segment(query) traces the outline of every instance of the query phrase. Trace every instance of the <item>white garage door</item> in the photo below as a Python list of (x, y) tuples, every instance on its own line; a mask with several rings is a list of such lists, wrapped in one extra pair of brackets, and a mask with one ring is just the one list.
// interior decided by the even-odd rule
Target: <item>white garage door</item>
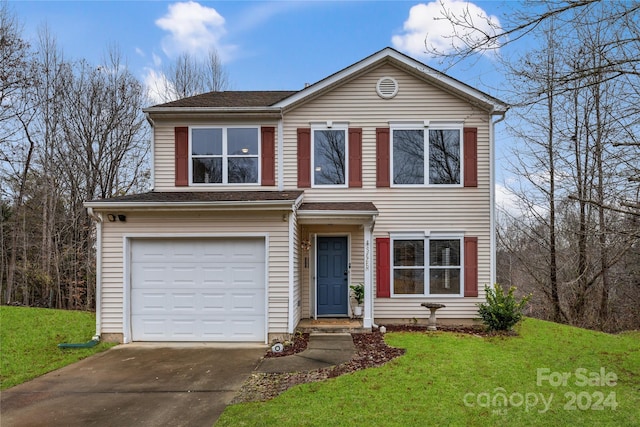
[(264, 239), (225, 238), (221, 239), (134, 239), (131, 243), (131, 324), (133, 341), (265, 341), (265, 248)]

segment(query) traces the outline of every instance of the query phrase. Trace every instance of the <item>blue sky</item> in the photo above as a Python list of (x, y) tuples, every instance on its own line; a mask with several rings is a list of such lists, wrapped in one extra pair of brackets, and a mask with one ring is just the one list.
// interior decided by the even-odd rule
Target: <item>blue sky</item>
[[(35, 39), (37, 28), (46, 23), (69, 59), (83, 58), (97, 64), (108, 45), (117, 44), (127, 59), (129, 66), (139, 78), (144, 79), (182, 51), (203, 55), (211, 47), (216, 48), (230, 77), (231, 90), (295, 90), (321, 79), (387, 46), (393, 47), (438, 69), (438, 63), (424, 55), (423, 41), (428, 33), (437, 41), (439, 35), (452, 33), (445, 23), (434, 20), (439, 10), (438, 2), (398, 1), (280, 1), (260, 2), (246, 1), (182, 2), (160, 1), (34, 1), (10, 0), (10, 5), (24, 25), (24, 33), (27, 38)], [(473, 64), (473, 74), (468, 67), (460, 66), (447, 72), (469, 84), (491, 92), (490, 85), (497, 79), (496, 72), (489, 59)], [(474, 4), (489, 15), (499, 15), (506, 7), (504, 2), (479, 1)], [(448, 0), (449, 5), (464, 4), (460, 1)], [(404, 25), (412, 25), (414, 29), (408, 31)]]
[[(446, 50), (453, 30), (445, 21), (433, 19), (440, 15), (440, 0), (420, 2), (416, 1), (176, 1), (39, 1), (9, 0), (9, 5), (23, 25), (23, 36), (35, 42), (38, 28), (46, 23), (68, 59), (84, 59), (98, 65), (108, 45), (118, 45), (131, 71), (142, 80), (150, 83), (158, 76), (163, 66), (184, 51), (197, 55), (206, 54), (211, 47), (216, 49), (229, 76), (230, 90), (296, 90), (330, 75), (389, 45), (440, 70), (442, 65), (425, 54), (424, 41), (428, 35), (430, 42)], [(449, 75), (499, 98), (502, 78), (491, 56), (484, 56), (445, 71)], [(477, 23), (482, 15), (496, 22), (519, 5), (515, 2), (443, 0), (448, 7), (459, 12), (468, 7)], [(508, 142), (500, 126), (496, 138), (499, 165)]]

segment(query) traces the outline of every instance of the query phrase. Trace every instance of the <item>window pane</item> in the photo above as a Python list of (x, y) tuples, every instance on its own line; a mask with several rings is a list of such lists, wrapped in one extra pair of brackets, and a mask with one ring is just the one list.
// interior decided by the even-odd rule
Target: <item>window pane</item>
[(218, 128), (210, 128), (208, 129), (192, 129), (192, 155), (222, 155), (222, 129)]
[(228, 155), (258, 155), (258, 128), (227, 128), (227, 151)]
[(258, 161), (257, 157), (248, 158), (238, 157), (233, 157), (228, 159), (228, 183), (258, 183)]
[(424, 294), (424, 269), (396, 269), (394, 272), (394, 294)]
[(455, 239), (453, 240), (430, 240), (430, 266), (460, 266), (460, 240)]
[(195, 158), (192, 163), (193, 175), (193, 183), (222, 183), (222, 158)]
[(394, 176), (392, 181), (396, 184), (424, 184), (424, 130), (393, 130), (393, 170)]
[(394, 267), (403, 266), (424, 266), (424, 240), (394, 240)]
[(439, 268), (430, 270), (430, 282), (429, 286), (430, 290), (430, 294), (460, 294), (460, 269), (448, 269)]
[(314, 183), (318, 185), (339, 185), (345, 183), (345, 131), (341, 130), (316, 130), (314, 133)]
[(460, 130), (429, 130), (429, 184), (460, 184)]

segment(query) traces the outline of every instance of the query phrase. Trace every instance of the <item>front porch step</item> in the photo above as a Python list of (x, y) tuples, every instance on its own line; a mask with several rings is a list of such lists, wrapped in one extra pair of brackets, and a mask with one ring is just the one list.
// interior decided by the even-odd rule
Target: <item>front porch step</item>
[(338, 318), (320, 318), (318, 319), (302, 319), (297, 326), (296, 330), (302, 333), (366, 333), (371, 332), (371, 328), (364, 328), (360, 319)]

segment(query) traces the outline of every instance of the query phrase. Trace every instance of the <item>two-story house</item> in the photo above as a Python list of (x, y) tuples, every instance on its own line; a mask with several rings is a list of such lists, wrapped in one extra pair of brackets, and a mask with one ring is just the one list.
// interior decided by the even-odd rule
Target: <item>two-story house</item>
[(103, 339), (121, 341), (267, 341), (293, 332), (301, 319), (353, 316), (348, 285), (362, 283), (365, 289), (363, 326), (428, 317), (423, 301), (447, 304), (438, 314), (439, 320), (466, 324), (477, 317), (477, 304), (484, 300), (483, 285), (494, 283), (493, 127), (505, 114), (508, 105), (388, 47), (299, 91), (232, 91), (208, 93), (145, 109), (152, 130), (152, 191), (85, 203), (97, 224), (97, 332)]

